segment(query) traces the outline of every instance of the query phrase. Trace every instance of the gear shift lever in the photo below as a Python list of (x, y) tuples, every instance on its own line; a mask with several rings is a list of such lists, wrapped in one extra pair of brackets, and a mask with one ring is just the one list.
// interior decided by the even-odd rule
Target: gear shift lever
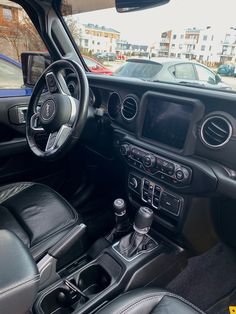
[(147, 207), (140, 207), (136, 215), (135, 220), (133, 226), (134, 232), (122, 238), (119, 243), (116, 249), (124, 258), (130, 259), (134, 258), (142, 252), (149, 251), (157, 246), (156, 242), (146, 234), (149, 232), (151, 225), (153, 221), (153, 211)]
[(130, 224), (126, 209), (126, 204), (124, 200), (120, 198), (114, 201), (113, 205), (115, 217), (115, 226), (112, 230), (105, 238), (111, 243), (112, 243), (116, 240), (117, 240), (129, 232), (130, 228)]
[(149, 232), (151, 225), (153, 221), (153, 211), (147, 207), (140, 207), (136, 215), (133, 227), (136, 232), (140, 234), (146, 234)]

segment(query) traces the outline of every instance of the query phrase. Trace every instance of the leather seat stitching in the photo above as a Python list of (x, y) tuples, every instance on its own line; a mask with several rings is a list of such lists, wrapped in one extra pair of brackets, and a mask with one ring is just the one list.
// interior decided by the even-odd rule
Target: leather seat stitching
[[(127, 313), (127, 311), (133, 308), (134, 308), (139, 305), (148, 301), (155, 299), (159, 296), (162, 297), (159, 295), (155, 295), (153, 296), (148, 296), (138, 301), (139, 300), (134, 300), (132, 304), (127, 305), (127, 307), (122, 309), (121, 312), (118, 313), (123, 314)], [(160, 299), (156, 305), (162, 300)], [(164, 296), (163, 294), (162, 299)]]
[(14, 285), (9, 286), (7, 289), (0, 289), (0, 294), (7, 293), (14, 289), (18, 288), (25, 285), (39, 281), (40, 277), (40, 275), (37, 275), (33, 277), (25, 280)]
[[(17, 185), (19, 185), (28, 184), (28, 186), (21, 190), (19, 192), (9, 196), (9, 197), (2, 202), (3, 203), (9, 199), (15, 196), (25, 190), (35, 185), (41, 186), (49, 190), (52, 194), (56, 194), (65, 204), (71, 215), (71, 218), (69, 218), (61, 225), (56, 229), (55, 229), (49, 234), (45, 237), (40, 240), (40, 242), (32, 246), (31, 249), (35, 249), (42, 244), (48, 240), (51, 236), (58, 235), (59, 233), (64, 231), (71, 226), (77, 222), (79, 217), (78, 214), (73, 207), (69, 204), (67, 200), (66, 200), (58, 193), (52, 189), (50, 187), (40, 183), (33, 183), (23, 182)], [(12, 186), (16, 185), (18, 184), (12, 184), (7, 186), (8, 188)], [(12, 211), (10, 211), (14, 217), (15, 217), (19, 224), (19, 220), (13, 215)], [(25, 231), (25, 227), (20, 224), (24, 231)], [(9, 210), (8, 206), (5, 207)], [(30, 239), (29, 235), (27, 234), (29, 238)], [(4, 189), (2, 190), (6, 190), (8, 189)], [(1, 199), (0, 202), (1, 204)]]

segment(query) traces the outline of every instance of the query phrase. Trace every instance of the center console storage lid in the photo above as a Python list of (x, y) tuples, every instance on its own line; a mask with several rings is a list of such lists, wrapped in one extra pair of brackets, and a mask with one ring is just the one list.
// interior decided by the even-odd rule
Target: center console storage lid
[(25, 314), (27, 310), (31, 307), (36, 296), (39, 282), (39, 275), (37, 267), (27, 248), (13, 233), (6, 230), (0, 230), (0, 313), (9, 314)]

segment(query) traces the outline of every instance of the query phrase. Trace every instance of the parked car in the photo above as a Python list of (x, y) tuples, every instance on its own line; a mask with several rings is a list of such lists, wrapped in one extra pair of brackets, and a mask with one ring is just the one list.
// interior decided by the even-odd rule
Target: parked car
[(31, 89), (27, 88), (24, 87), (21, 65), (20, 63), (0, 53), (0, 97), (22, 96), (31, 95), (32, 92)]
[(107, 61), (115, 61), (116, 59), (116, 55), (117, 54), (113, 53), (103, 52), (105, 53), (97, 54), (96, 57), (98, 60)]
[(177, 83), (187, 85), (192, 85), (204, 87), (221, 89), (228, 90), (233, 89), (227, 84), (221, 81), (221, 77), (205, 66), (199, 63), (186, 60), (167, 58), (139, 59), (132, 58), (127, 60), (123, 65), (114, 72), (114, 76), (127, 77), (139, 78), (144, 80), (153, 81), (161, 81), (171, 83)]
[(87, 56), (85, 56), (83, 55), (84, 60), (90, 71), (95, 73), (100, 74), (112, 75), (114, 73), (111, 70), (103, 66), (102, 64), (95, 60)]
[(231, 64), (224, 64), (220, 65), (217, 71), (218, 74), (225, 76), (235, 76), (235, 66)]
[(124, 55), (117, 55), (117, 60), (122, 60), (126, 61), (127, 57)]

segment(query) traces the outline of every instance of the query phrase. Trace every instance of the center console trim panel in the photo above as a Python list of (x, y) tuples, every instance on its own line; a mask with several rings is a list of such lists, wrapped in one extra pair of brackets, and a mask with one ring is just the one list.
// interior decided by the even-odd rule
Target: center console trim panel
[(119, 244), (119, 241), (112, 245), (112, 249), (120, 256), (125, 260), (125, 261), (130, 262), (134, 260), (140, 256), (140, 255), (147, 254), (155, 250), (159, 247), (159, 244), (149, 235), (145, 235), (154, 242), (156, 246), (150, 249), (148, 249), (144, 251), (139, 252), (138, 254), (130, 258), (128, 258), (124, 256), (116, 249)]

